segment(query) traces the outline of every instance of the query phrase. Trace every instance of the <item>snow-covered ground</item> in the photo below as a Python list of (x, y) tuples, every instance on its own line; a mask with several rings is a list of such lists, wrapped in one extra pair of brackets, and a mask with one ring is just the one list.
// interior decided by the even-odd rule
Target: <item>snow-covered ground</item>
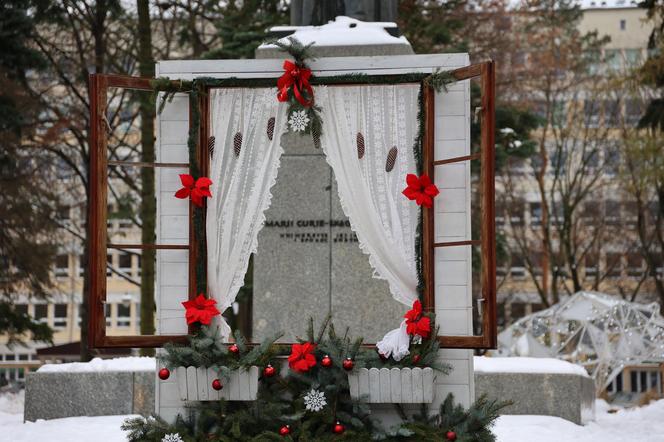
[(474, 369), (476, 372), (491, 373), (545, 373), (568, 374), (574, 374), (588, 377), (587, 371), (582, 366), (561, 360), (552, 358), (516, 357), (485, 357), (474, 357)]
[[(501, 416), (493, 428), (499, 442), (664, 442), (664, 399), (644, 407), (624, 410), (613, 413), (608, 413), (609, 407), (603, 400), (597, 400), (597, 421), (585, 426), (579, 426), (557, 417), (541, 416)], [(0, 394), (0, 442), (88, 442), (92, 440), (102, 440), (106, 442), (124, 442), (126, 439), (120, 427), (123, 421), (130, 416), (79, 417), (23, 423), (23, 392), (16, 394)]]

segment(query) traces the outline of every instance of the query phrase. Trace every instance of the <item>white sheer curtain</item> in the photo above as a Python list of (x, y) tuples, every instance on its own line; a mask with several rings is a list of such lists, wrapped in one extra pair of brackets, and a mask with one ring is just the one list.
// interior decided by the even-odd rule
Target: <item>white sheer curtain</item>
[(417, 117), (419, 85), (368, 85), (370, 86), (319, 87), (315, 89), (316, 101), (322, 109), (323, 129), (322, 146), (337, 181), (342, 206), (358, 238), (361, 249), (368, 254), (375, 277), (387, 280), (393, 297), (398, 301), (410, 307), (417, 298), (417, 277), (415, 253), (415, 241), (419, 210), (418, 206), (401, 194), (406, 185), (405, 177), (409, 173), (417, 173), (413, 149), (418, 127)]
[[(275, 182), (283, 150), (280, 144), (281, 135), (286, 129), (286, 104), (277, 102), (275, 88), (225, 88), (211, 90), (211, 117), (212, 133), (215, 137), (215, 146), (211, 164), (210, 178), (213, 182), (211, 190), (213, 197), (208, 199), (207, 218), (208, 288), (210, 296), (217, 300), (219, 310), (223, 312), (232, 305), (243, 283), (250, 255), (256, 251), (258, 234), (265, 221), (264, 213), (271, 203), (271, 189)], [(228, 325), (221, 317), (219, 324), (222, 336), (226, 337), (231, 333)]]

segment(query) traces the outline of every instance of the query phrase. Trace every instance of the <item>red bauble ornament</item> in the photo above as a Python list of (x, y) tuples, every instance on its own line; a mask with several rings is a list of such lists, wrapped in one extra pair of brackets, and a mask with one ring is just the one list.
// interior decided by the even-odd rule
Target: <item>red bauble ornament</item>
[(344, 425), (342, 425), (338, 420), (337, 422), (333, 428), (333, 433), (337, 434), (341, 434), (344, 433), (345, 429)]
[(268, 364), (263, 370), (263, 375), (266, 377), (272, 377), (276, 374), (276, 370), (272, 365)]
[(446, 433), (446, 437), (447, 441), (455, 441), (457, 437), (456, 433), (453, 431), (449, 431)]
[(421, 356), (418, 354), (417, 354), (413, 356), (412, 360), (413, 364), (418, 364), (421, 359)]
[(322, 358), (321, 363), (321, 365), (324, 367), (331, 367), (333, 363), (332, 359), (328, 356), (330, 355), (326, 355)]
[(343, 361), (342, 365), (345, 370), (350, 371), (354, 368), (354, 362), (351, 358), (347, 358)]
[(218, 391), (222, 389), (224, 387), (219, 379), (214, 379), (212, 382), (212, 387), (213, 389)]
[(378, 353), (381, 360), (382, 361), (384, 362), (388, 360), (388, 356), (387, 358), (383, 353), (378, 352), (380, 353)]
[(235, 354), (239, 354), (239, 347), (235, 344), (231, 344), (228, 349), (230, 353)]
[(166, 380), (168, 379), (170, 375), (170, 371), (166, 368), (163, 368), (159, 370), (158, 375), (161, 380)]
[(280, 428), (279, 433), (282, 436), (286, 436), (290, 434), (291, 432), (290, 427), (289, 425), (285, 425)]

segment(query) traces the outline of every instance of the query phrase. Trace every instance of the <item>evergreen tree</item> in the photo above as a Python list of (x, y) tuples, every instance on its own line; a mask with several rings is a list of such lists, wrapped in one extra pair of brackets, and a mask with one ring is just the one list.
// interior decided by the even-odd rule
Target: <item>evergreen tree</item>
[(24, 143), (34, 131), (34, 124), (37, 111), (36, 101), (29, 94), (26, 81), (30, 72), (44, 68), (44, 59), (28, 44), (35, 27), (34, 7), (39, 5), (29, 0), (6, 0), (0, 6), (0, 187), (2, 191), (0, 195), (0, 334), (8, 334), (10, 343), (21, 340), (29, 335), (35, 340), (50, 341), (52, 332), (47, 325), (34, 322), (26, 313), (18, 311), (13, 304), (19, 294), (45, 299), (51, 288), (50, 270), (55, 258), (56, 246), (53, 237), (56, 200), (55, 195), (46, 189), (45, 181), (48, 177), (49, 165), (27, 151)]
[(289, 13), (287, 4), (282, 0), (250, 0), (240, 1), (230, 0), (225, 5), (220, 7), (220, 14), (222, 18), (216, 24), (217, 30), (222, 42), (222, 47), (211, 51), (206, 54), (207, 58), (235, 59), (242, 58), (253, 58), (256, 48), (268, 38), (267, 31), (271, 26), (289, 24)]

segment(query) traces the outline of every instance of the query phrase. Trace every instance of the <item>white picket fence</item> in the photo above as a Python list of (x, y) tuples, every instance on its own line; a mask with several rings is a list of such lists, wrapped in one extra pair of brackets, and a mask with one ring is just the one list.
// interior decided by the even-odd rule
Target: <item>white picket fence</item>
[(360, 400), (370, 403), (432, 403), (434, 396), (434, 375), (432, 367), (425, 368), (384, 368), (358, 369), (348, 374), (349, 385), (351, 397), (356, 400)]
[[(233, 370), (227, 380), (220, 378), (218, 372), (212, 368), (198, 367), (177, 367), (175, 370), (175, 375), (181, 401), (210, 401), (222, 399), (233, 401), (249, 401), (256, 400), (258, 389), (259, 368), (255, 365), (246, 370)], [(220, 390), (216, 390), (212, 388), (212, 384), (215, 379), (220, 379), (224, 387)]]

